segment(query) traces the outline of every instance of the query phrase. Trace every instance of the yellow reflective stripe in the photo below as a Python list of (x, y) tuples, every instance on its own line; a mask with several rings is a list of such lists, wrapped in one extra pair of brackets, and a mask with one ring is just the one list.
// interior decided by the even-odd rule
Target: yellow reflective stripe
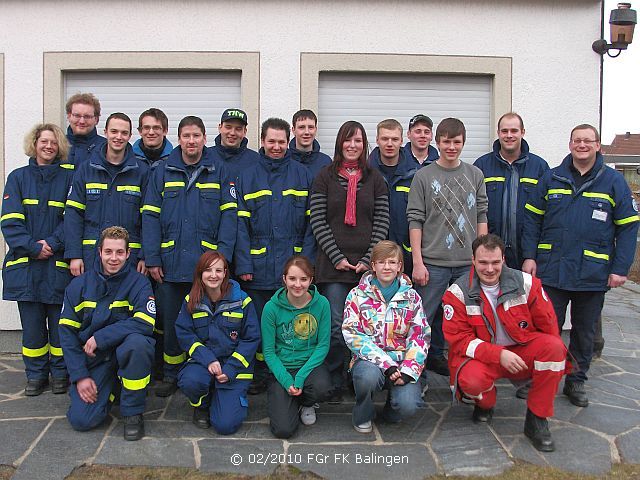
[(545, 211), (537, 208), (528, 203), (525, 204), (525, 209), (526, 209), (532, 212), (540, 215), (544, 215), (545, 213)]
[(197, 347), (204, 346), (201, 342), (194, 342), (190, 348), (188, 352), (189, 356), (192, 356), (193, 354), (193, 353)]
[(520, 178), (520, 183), (527, 183), (535, 185), (539, 184), (538, 183), (538, 179), (525, 177), (521, 177), (523, 178)]
[(250, 254), (253, 255), (258, 255), (264, 253), (266, 253), (266, 247), (264, 247), (260, 249), (250, 249)]
[(506, 178), (504, 177), (487, 177), (484, 179), (485, 183), (494, 182), (505, 182)]
[(66, 169), (74, 170), (75, 168), (76, 167), (72, 164), (66, 163), (62, 164), (63, 163), (59, 164), (60, 167)]
[(14, 218), (17, 219), (25, 220), (26, 218), (24, 214), (18, 213), (9, 213), (0, 217), (0, 221), (4, 221), (5, 220)]
[(15, 260), (6, 262), (5, 267), (9, 267), (16, 264), (24, 263), (28, 263), (29, 259), (28, 257), (21, 257)]
[(301, 253), (302, 251), (302, 247), (296, 246), (294, 246), (294, 253)]
[(93, 239), (86, 239), (82, 241), (83, 246), (84, 245), (95, 245), (97, 242), (97, 240)]
[(130, 185), (119, 185), (121, 186), (117, 186), (117, 191), (130, 191), (141, 192), (140, 186)]
[(222, 312), (222, 316), (234, 318), (243, 318), (243, 314), (240, 312), (232, 312), (224, 311), (226, 312)]
[(236, 374), (236, 379), (243, 380), (252, 380), (254, 376), (251, 374), (242, 373), (237, 375)]
[(138, 249), (142, 248), (142, 247), (141, 243), (134, 242), (130, 242), (129, 245), (130, 248), (134, 249)]
[(251, 212), (243, 210), (238, 210), (237, 213), (238, 217), (251, 217)]
[(34, 199), (26, 198), (22, 200), (22, 204), (25, 205), (37, 205), (39, 204), (39, 200), (38, 199)]
[(617, 220), (614, 220), (614, 224), (619, 225), (623, 225), (639, 221), (640, 219), (638, 215), (634, 215), (632, 216)]
[(86, 206), (84, 204), (71, 200), (67, 200), (66, 203), (67, 206), (72, 206), (79, 209), (84, 210), (86, 209)]
[(243, 300), (242, 305), (243, 310), (252, 300), (251, 297), (247, 297)]
[(305, 213), (306, 216), (310, 216), (311, 212), (310, 210), (306, 210)]
[(49, 351), (50, 344), (49, 346), (48, 342), (46, 345), (42, 347), (37, 349), (33, 349), (22, 346), (22, 354), (27, 357), (40, 357), (47, 354)]
[(155, 325), (155, 319), (151, 316), (145, 313), (141, 312), (135, 312), (133, 316), (133, 317), (142, 319), (143, 320), (147, 322), (153, 326)]
[(396, 191), (409, 193), (410, 191), (410, 187), (404, 186), (397, 186), (396, 189)]
[(604, 193), (590, 192), (583, 192), (582, 195), (583, 196), (587, 198), (597, 198), (601, 199), (606, 200), (614, 207), (616, 206), (616, 203), (613, 198), (609, 195)]
[(121, 301), (116, 301), (112, 302), (109, 306), (109, 309), (122, 307), (126, 307), (127, 308), (131, 311), (135, 308), (126, 300), (119, 300)]
[(173, 181), (171, 182), (165, 182), (164, 187), (164, 188), (173, 187), (183, 187), (185, 186), (185, 182), (183, 181)]
[(153, 332), (157, 334), (162, 335), (164, 334), (164, 331), (160, 329), (158, 329), (154, 327)]
[(67, 263), (62, 261), (56, 261), (55, 264), (56, 267), (64, 268), (69, 269), (70, 267), (71, 266)]
[(205, 247), (213, 250), (217, 250), (218, 246), (209, 242), (202, 240), (201, 243), (201, 245)]
[(163, 242), (161, 244), (161, 248), (167, 248), (175, 245), (175, 241), (173, 240), (169, 240), (171, 241)]
[(250, 193), (244, 195), (244, 199), (247, 200), (258, 198), (258, 197), (268, 195), (272, 195), (272, 191), (270, 190), (261, 190), (256, 192)]
[(150, 211), (158, 213), (161, 213), (161, 208), (152, 205), (146, 204), (144, 205), (143, 205), (140, 211), (141, 211), (141, 213), (145, 211)]
[(412, 252), (412, 251), (411, 247), (406, 245), (403, 242), (402, 246), (404, 250), (410, 253)]
[(184, 353), (179, 354), (181, 355), (175, 356), (171, 356), (165, 353), (163, 355), (164, 362), (168, 364), (175, 365), (180, 364), (184, 362), (186, 358), (186, 354)]
[(67, 318), (62, 318), (58, 321), (60, 325), (67, 325), (76, 328), (81, 328), (81, 323)]
[(110, 393), (109, 396), (109, 402), (113, 403), (115, 400), (115, 395), (112, 393)]
[(308, 196), (308, 191), (304, 190), (288, 189), (282, 192), (282, 195), (285, 196), (291, 195), (299, 197), (304, 197)]
[(63, 352), (62, 348), (50, 346), (50, 351), (51, 355), (61, 357), (63, 356)]
[(264, 361), (264, 356), (261, 352), (257, 352), (255, 358), (260, 361)]
[(237, 208), (237, 206), (238, 206), (236, 202), (230, 202), (220, 205), (220, 211), (223, 211), (230, 208)]
[(249, 363), (244, 356), (237, 352), (233, 352), (231, 356), (235, 358), (240, 361), (242, 365), (246, 368), (248, 368), (249, 364)]
[(194, 312), (192, 315), (192, 317), (193, 319), (207, 317), (208, 315), (208, 313), (206, 312)]
[(85, 189), (105, 189), (105, 191), (108, 187), (109, 186), (105, 183), (89, 183), (85, 184)]
[(51, 207), (64, 208), (65, 206), (64, 202), (53, 201), (49, 200), (47, 204)]
[(97, 305), (97, 303), (93, 301), (84, 301), (74, 307), (74, 311), (77, 312), (85, 308), (95, 308)]
[(566, 189), (549, 189), (546, 194), (544, 198), (548, 200), (548, 196), (551, 195), (557, 194), (566, 195), (571, 195), (573, 194), (572, 190)]
[(191, 401), (189, 402), (192, 407), (197, 407), (201, 406), (202, 400), (210, 394), (208, 392), (206, 393), (200, 397), (197, 403), (192, 403)]
[(220, 184), (216, 183), (198, 183), (198, 182), (195, 184), (196, 188), (203, 189), (220, 189)]
[(124, 377), (121, 377), (122, 384), (125, 389), (130, 390), (141, 390), (145, 388), (150, 382), (151, 377), (152, 376), (148, 375), (141, 379), (128, 379)]
[(190, 298), (191, 297), (187, 294), (185, 297), (185, 299), (188, 303), (190, 299)]
[(588, 250), (584, 249), (586, 250), (583, 250), (583, 254), (586, 256), (609, 261), (609, 255), (607, 254), (601, 254)]
[(552, 244), (546, 243), (541, 243), (537, 245), (537, 248), (543, 250), (551, 250), (552, 248)]

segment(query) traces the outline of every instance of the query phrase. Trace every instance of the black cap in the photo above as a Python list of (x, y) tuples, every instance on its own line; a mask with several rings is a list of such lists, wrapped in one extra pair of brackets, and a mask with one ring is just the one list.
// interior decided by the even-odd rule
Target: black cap
[(418, 114), (416, 115), (410, 119), (409, 124), (409, 129), (410, 129), (417, 123), (426, 123), (429, 128), (432, 129), (433, 127), (433, 121), (427, 116), (423, 114)]
[(225, 121), (232, 120), (238, 120), (245, 125), (249, 124), (248, 123), (247, 118), (247, 114), (243, 110), (237, 109), (227, 109), (223, 112), (220, 123), (224, 123)]

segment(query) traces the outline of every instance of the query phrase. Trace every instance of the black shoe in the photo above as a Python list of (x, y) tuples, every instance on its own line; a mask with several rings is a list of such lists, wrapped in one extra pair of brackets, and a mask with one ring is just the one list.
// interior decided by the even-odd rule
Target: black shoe
[(248, 395), (258, 395), (263, 393), (267, 390), (268, 386), (266, 381), (264, 380), (259, 380), (251, 383), (247, 391)]
[(475, 423), (489, 423), (491, 422), (494, 410), (493, 408), (487, 409), (482, 409), (476, 405), (473, 412), (472, 419)]
[(572, 404), (581, 407), (588, 407), (588, 398), (585, 391), (584, 382), (577, 381), (573, 382), (565, 381), (563, 389), (563, 394), (567, 396)]
[(447, 359), (443, 356), (439, 357), (428, 356), (425, 364), (425, 368), (443, 376), (450, 376)]
[(341, 388), (340, 389), (336, 389), (332, 391), (331, 395), (327, 403), (331, 405), (337, 405), (341, 404), (344, 400), (343, 392)]
[(127, 416), (124, 417), (124, 439), (128, 441), (136, 441), (140, 439), (145, 436), (144, 423), (143, 415), (139, 415)]
[(43, 393), (46, 388), (49, 384), (48, 378), (44, 379), (40, 379), (28, 380), (25, 389), (25, 396), (37, 396)]
[(604, 347), (605, 342), (603, 338), (602, 340), (595, 340), (593, 346), (593, 358), (601, 358)]
[(156, 389), (155, 393), (157, 397), (168, 397), (177, 391), (177, 380), (174, 378), (165, 378), (162, 382), (161, 381)]
[(518, 388), (517, 389), (515, 394), (517, 398), (523, 399), (527, 399), (528, 397), (531, 386), (529, 383), (526, 384)]
[(555, 451), (555, 445), (552, 439), (548, 426), (548, 422), (546, 418), (538, 417), (528, 409), (527, 410), (524, 428), (524, 434), (528, 437), (535, 448), (540, 451), (545, 452), (551, 452)]
[(63, 394), (67, 392), (69, 384), (69, 379), (65, 377), (63, 378), (53, 378), (51, 383), (52, 389), (52, 394)]
[(210, 427), (209, 411), (209, 407), (194, 407), (193, 417), (192, 421), (195, 426), (199, 428), (206, 429)]

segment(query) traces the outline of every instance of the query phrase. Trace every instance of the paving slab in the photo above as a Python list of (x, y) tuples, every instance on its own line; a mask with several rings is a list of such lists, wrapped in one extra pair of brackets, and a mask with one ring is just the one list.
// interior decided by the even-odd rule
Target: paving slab
[(383, 442), (415, 442), (426, 443), (430, 436), (432, 435), (441, 416), (437, 414), (430, 409), (420, 409), (416, 415), (399, 423), (376, 422), (376, 425), (382, 438)]
[(567, 471), (599, 475), (609, 471), (611, 467), (611, 447), (608, 441), (599, 435), (578, 427), (570, 426), (564, 425), (551, 425), (550, 430), (556, 446), (556, 452), (541, 453), (551, 466)]
[(0, 393), (11, 395), (23, 393), (26, 383), (26, 377), (24, 372), (9, 369), (5, 369), (0, 372)]
[(631, 463), (640, 464), (640, 428), (637, 428), (623, 435), (619, 436), (616, 440), (616, 444), (620, 452), (621, 460), (625, 463)]
[[(607, 357), (606, 361), (620, 368), (624, 371), (632, 373), (640, 374), (640, 358), (631, 358), (611, 357)], [(640, 347), (640, 342), (638, 344)]]
[(625, 397), (636, 400), (640, 400), (640, 390), (620, 383), (618, 380), (614, 381), (608, 378), (600, 377), (595, 378), (591, 378), (585, 383), (587, 395), (589, 394), (591, 389), (599, 389), (604, 392), (625, 396)]
[(640, 409), (628, 409), (609, 407), (602, 405), (591, 405), (581, 410), (573, 419), (573, 423), (584, 426), (611, 435), (616, 435), (628, 431), (631, 425), (640, 425)]
[(65, 416), (69, 406), (69, 397), (66, 395), (53, 395), (50, 391), (35, 397), (20, 397), (6, 401), (0, 402), (0, 419), (30, 417), (44, 417), (48, 418), (56, 416)]
[(363, 434), (355, 431), (352, 425), (351, 414), (342, 414), (320, 413), (317, 420), (316, 424), (309, 426), (301, 425), (295, 434), (287, 441), (294, 443), (354, 442), (375, 441), (375, 433)]
[(194, 443), (188, 439), (155, 438), (145, 437), (139, 441), (131, 442), (123, 439), (121, 424), (115, 428), (121, 434), (117, 436), (109, 436), (94, 461), (97, 464), (126, 465), (158, 466), (195, 467)]
[(276, 440), (254, 440), (242, 441), (227, 439), (206, 439), (197, 442), (200, 455), (200, 470), (204, 472), (213, 472), (242, 474), (246, 475), (265, 474), (271, 473), (284, 459), (284, 446), (282, 441)]
[(2, 444), (2, 448), (0, 448), (0, 464), (9, 465), (15, 465), (15, 462), (21, 457), (50, 421), (47, 419), (40, 419), (27, 422), (19, 420), (8, 420), (0, 421), (0, 437)]

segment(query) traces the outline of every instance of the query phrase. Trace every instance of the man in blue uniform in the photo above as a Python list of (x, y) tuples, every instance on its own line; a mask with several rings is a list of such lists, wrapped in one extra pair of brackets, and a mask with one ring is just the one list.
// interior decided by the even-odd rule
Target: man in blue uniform
[(142, 210), (143, 242), (146, 265), (152, 278), (156, 282), (159, 328), (164, 334), (164, 376), (162, 384), (156, 390), (156, 395), (163, 397), (171, 395), (177, 388), (177, 374), (186, 357), (178, 343), (175, 330), (175, 322), (184, 298), (190, 291), (195, 267), (200, 255), (207, 250), (216, 250), (228, 258), (232, 258), (237, 230), (237, 202), (224, 165), (215, 161), (211, 149), (205, 147), (206, 135), (204, 123), (199, 117), (187, 116), (181, 120), (178, 128), (179, 146), (174, 149), (166, 161), (157, 163), (152, 169)]
[(89, 159), (92, 151), (100, 147), (106, 143), (106, 139), (98, 134), (96, 127), (98, 123), (101, 111), (100, 101), (92, 93), (79, 93), (70, 97), (66, 104), (66, 112), (69, 125), (67, 132), (67, 138), (71, 146), (67, 161), (64, 166), (71, 169), (76, 168)]
[(255, 165), (259, 156), (257, 152), (248, 148), (248, 141), (246, 137), (247, 132), (248, 118), (246, 113), (242, 110), (235, 108), (229, 108), (223, 112), (218, 129), (219, 134), (215, 139), (215, 145), (214, 152), (219, 159), (223, 162), (232, 182), (236, 181), (242, 171)]
[(438, 150), (430, 144), (433, 138), (433, 122), (430, 117), (423, 114), (418, 114), (410, 119), (407, 133), (408, 141), (403, 148), (406, 156), (414, 161), (418, 169), (428, 165), (439, 158)]
[(124, 439), (137, 440), (144, 436), (143, 414), (145, 406), (146, 388), (149, 383), (154, 351), (153, 329), (155, 322), (155, 302), (148, 279), (136, 271), (127, 260), (130, 254), (127, 230), (116, 226), (103, 230), (99, 242), (99, 257), (93, 270), (74, 279), (66, 289), (60, 321), (60, 338), (66, 364), (72, 384), (70, 391), (71, 404), (67, 413), (68, 420), (75, 430), (84, 431), (97, 427), (107, 418), (119, 378), (122, 385), (120, 401), (120, 410), (124, 420)]
[(173, 146), (167, 138), (168, 128), (168, 119), (166, 115), (162, 110), (155, 108), (150, 108), (140, 114), (138, 130), (141, 138), (136, 141), (133, 146), (133, 152), (138, 159), (145, 162), (150, 166), (159, 161), (166, 160), (173, 149)]
[(588, 407), (588, 398), (584, 386), (592, 357), (595, 326), (602, 309), (606, 291), (624, 284), (634, 257), (638, 227), (637, 206), (623, 175), (605, 165), (600, 150), (600, 138), (597, 128), (583, 123), (572, 130), (569, 144), (570, 152), (560, 165), (545, 173), (539, 182), (535, 195), (530, 198), (525, 207), (527, 211), (522, 244), (524, 258), (523, 271), (539, 276), (554, 306), (560, 328), (564, 325), (567, 304), (571, 303), (571, 326), (569, 351), (574, 361), (574, 371), (566, 377), (563, 392), (575, 406)]
[(304, 109), (298, 111), (293, 115), (291, 128), (293, 136), (289, 144), (289, 149), (292, 159), (304, 165), (309, 168), (314, 178), (321, 169), (331, 163), (331, 158), (320, 151), (320, 145), (316, 139), (317, 127), (317, 117), (313, 111)]
[(498, 122), (498, 138), (493, 145), (493, 151), (478, 158), (474, 163), (484, 174), (489, 203), (488, 210), (489, 232), (500, 236), (505, 244), (505, 262), (510, 268), (521, 269), (523, 261), (520, 244), (525, 215), (524, 207), (528, 199), (534, 192), (539, 179), (549, 168), (545, 160), (529, 151), (529, 145), (524, 139), (525, 130), (522, 118), (516, 113), (511, 112), (503, 115)]

